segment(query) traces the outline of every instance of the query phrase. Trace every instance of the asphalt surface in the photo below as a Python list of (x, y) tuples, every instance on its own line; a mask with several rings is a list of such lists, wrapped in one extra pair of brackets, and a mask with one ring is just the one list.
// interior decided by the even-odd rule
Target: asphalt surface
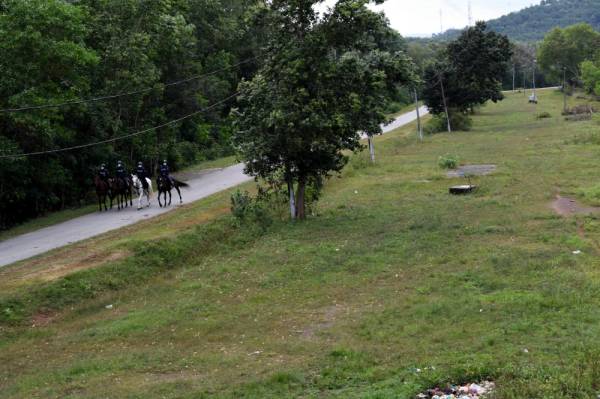
[[(137, 206), (137, 198), (134, 199), (134, 208), (130, 207), (120, 211), (115, 208), (107, 212), (90, 214), (0, 242), (0, 267), (4, 266), (42, 254), (48, 251), (96, 236), (173, 210), (178, 207), (179, 199), (174, 190), (172, 206), (165, 208), (159, 208), (155, 195), (152, 199), (152, 206), (138, 211)], [(187, 181), (190, 187), (181, 189), (184, 203), (188, 203), (196, 201), (216, 193), (236, 186), (253, 179), (243, 173), (243, 164), (239, 164), (226, 168), (207, 172), (198, 177)], [(397, 118), (390, 124), (383, 127), (384, 134), (416, 120), (416, 111), (412, 111)], [(422, 116), (427, 113), (427, 109), (423, 106), (420, 111)]]

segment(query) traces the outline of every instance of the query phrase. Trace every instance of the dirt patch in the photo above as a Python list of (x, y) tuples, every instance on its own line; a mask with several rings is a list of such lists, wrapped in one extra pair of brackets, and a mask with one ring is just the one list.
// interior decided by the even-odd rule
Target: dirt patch
[(10, 275), (10, 279), (14, 282), (32, 280), (52, 281), (70, 274), (74, 272), (93, 268), (102, 265), (106, 263), (120, 260), (130, 255), (128, 251), (121, 250), (107, 253), (100, 251), (89, 251), (88, 246), (80, 246), (74, 251), (70, 251), (68, 255), (62, 251), (58, 253), (32, 261), (27, 268), (12, 269), (7, 269), (0, 272), (0, 277)]
[(56, 316), (55, 314), (47, 313), (39, 313), (34, 316), (33, 317), (31, 321), (31, 326), (32, 328), (39, 327), (43, 327), (48, 325), (54, 320)]
[(336, 304), (323, 309), (325, 310), (320, 316), (320, 320), (317, 322), (309, 325), (301, 331), (301, 338), (309, 340), (315, 339), (318, 333), (325, 330), (331, 328), (335, 324), (335, 320), (337, 316), (343, 309), (342, 305)]
[(567, 197), (557, 196), (555, 200), (551, 204), (551, 208), (558, 214), (565, 217), (577, 215), (600, 214), (600, 207), (595, 207), (587, 206), (580, 204), (575, 200)]
[(479, 165), (465, 165), (453, 170), (447, 172), (447, 177), (452, 178), (471, 176), (482, 176), (491, 174), (497, 170), (497, 166), (493, 164), (483, 164)]

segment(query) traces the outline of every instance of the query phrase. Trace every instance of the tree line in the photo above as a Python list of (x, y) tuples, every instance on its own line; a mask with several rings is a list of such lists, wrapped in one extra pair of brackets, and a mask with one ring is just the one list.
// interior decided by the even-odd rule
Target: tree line
[[(260, 19), (266, 4), (258, 0), (81, 0), (76, 2), (61, 0), (1, 0), (0, 8), (0, 156), (46, 151), (114, 139), (177, 119), (222, 100), (235, 92), (241, 79), (253, 77), (259, 65), (264, 34)], [(159, 159), (167, 159), (175, 170), (202, 160), (233, 154), (231, 142), (232, 126), (229, 110), (234, 98), (182, 122), (144, 134), (75, 151), (19, 158), (0, 158), (0, 229), (47, 212), (87, 202), (96, 168), (103, 162), (113, 169), (117, 160), (122, 160), (130, 167), (141, 160), (153, 171)], [(116, 95), (120, 93), (135, 93), (82, 103), (77, 100)], [(168, 85), (181, 79), (186, 82), (176, 85)]]
[[(86, 201), (97, 165), (105, 162), (111, 167), (119, 158), (131, 166), (141, 160), (151, 171), (160, 159), (167, 159), (175, 169), (204, 159), (236, 153), (246, 165), (246, 171), (286, 193), (292, 218), (305, 218), (308, 197), (316, 197), (327, 176), (340, 172), (348, 160), (348, 151), (362, 151), (361, 134), (367, 136), (374, 157), (373, 139), (395, 106), (412, 102), (412, 93), (421, 92), (433, 112), (441, 115), (444, 101), (455, 116), (489, 100), (500, 100), (501, 75), (513, 51), (506, 37), (488, 31), (484, 23), (466, 30), (457, 41), (419, 56), (390, 25), (385, 15), (371, 11), (367, 5), (383, 0), (339, 0), (322, 15), (314, 8), (323, 0), (81, 0), (75, 3), (62, 0), (4, 0), (0, 2), (0, 91), (0, 227), (4, 228), (39, 214)], [(447, 94), (437, 93), (438, 79), (446, 83)], [(74, 151), (51, 151), (100, 143)], [(48, 151), (42, 155), (19, 157), (13, 155)]]

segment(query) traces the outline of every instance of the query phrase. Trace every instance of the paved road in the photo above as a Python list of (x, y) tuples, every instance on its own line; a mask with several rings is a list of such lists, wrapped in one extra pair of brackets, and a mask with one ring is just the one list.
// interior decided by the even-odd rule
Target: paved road
[[(0, 267), (8, 265), (46, 252), (76, 242), (156, 216), (175, 209), (175, 205), (168, 208), (159, 208), (154, 196), (152, 207), (137, 211), (135, 207), (120, 211), (114, 209), (105, 213), (93, 213), (58, 224), (0, 242)], [(243, 174), (243, 164), (239, 164), (223, 169), (211, 171), (193, 179), (186, 181), (191, 187), (182, 190), (184, 202), (189, 203), (209, 196), (213, 194), (236, 186), (253, 178)], [(382, 127), (385, 133), (416, 120), (416, 111), (399, 116), (392, 124)], [(427, 108), (423, 108), (421, 112), (425, 114)]]

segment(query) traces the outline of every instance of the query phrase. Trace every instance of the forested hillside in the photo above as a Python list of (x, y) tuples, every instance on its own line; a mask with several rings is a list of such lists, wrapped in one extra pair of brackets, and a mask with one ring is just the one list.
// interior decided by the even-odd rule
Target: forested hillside
[[(519, 11), (508, 14), (497, 19), (488, 21), (488, 27), (492, 30), (508, 36), (511, 40), (523, 42), (538, 41), (542, 39), (548, 31), (556, 27), (564, 27), (583, 22), (588, 23), (596, 29), (600, 29), (600, 0), (543, 0), (537, 5), (531, 6)], [(441, 35), (436, 35), (437, 39), (451, 39), (459, 35), (460, 30), (450, 30)]]
[[(120, 158), (130, 167), (139, 160), (152, 170), (158, 159), (167, 158), (174, 169), (202, 160), (231, 153), (229, 110), (240, 78), (253, 76), (260, 55), (261, 23), (256, 23), (262, 12), (257, 0), (164, 0), (150, 1), (128, 0), (82, 0), (75, 2), (60, 0), (5, 0), (0, 3), (0, 154), (0, 229), (41, 213), (84, 202), (92, 189), (92, 178), (100, 163), (105, 162), (111, 170)], [(16, 158), (6, 157), (15, 154), (52, 151), (102, 141), (106, 143), (71, 151)], [(179, 123), (124, 139), (119, 138), (207, 109)], [(103, 96), (97, 101), (78, 101)]]

